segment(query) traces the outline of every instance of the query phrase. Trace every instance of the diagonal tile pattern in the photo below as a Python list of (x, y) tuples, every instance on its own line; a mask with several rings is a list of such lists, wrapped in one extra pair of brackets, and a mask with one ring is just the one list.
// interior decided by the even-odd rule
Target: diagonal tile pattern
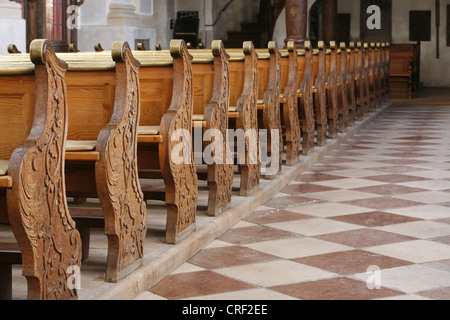
[[(277, 195), (216, 240), (177, 270), (141, 295), (137, 299), (182, 299), (215, 300), (228, 299), (281, 300), (302, 299), (306, 300), (379, 299), (423, 299), (450, 300), (450, 157), (448, 124), (450, 120), (450, 106), (394, 106), (370, 125), (295, 179)], [(371, 287), (369, 283), (373, 270), (379, 270), (380, 289)]]

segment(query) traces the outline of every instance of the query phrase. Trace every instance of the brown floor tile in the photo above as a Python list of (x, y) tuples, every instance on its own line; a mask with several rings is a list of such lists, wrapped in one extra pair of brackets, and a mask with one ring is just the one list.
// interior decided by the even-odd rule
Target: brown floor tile
[(450, 245), (450, 235), (446, 236), (445, 236), (437, 238), (432, 241), (434, 241), (445, 244)]
[(437, 143), (432, 143), (425, 141), (426, 142), (415, 141), (413, 142), (405, 142), (393, 143), (394, 145), (407, 146), (438, 146), (441, 144)]
[(309, 219), (314, 217), (308, 215), (297, 213), (286, 210), (275, 209), (273, 210), (269, 210), (255, 211), (245, 218), (244, 221), (259, 224), (265, 224), (281, 222), (292, 221), (304, 219)]
[(346, 251), (295, 259), (294, 261), (311, 266), (327, 270), (328, 271), (342, 275), (347, 275), (366, 272), (370, 266), (376, 265), (381, 269), (385, 269), (408, 265), (412, 264), (412, 263), (405, 261), (368, 252), (360, 250), (356, 250), (352, 251)]
[(397, 224), (415, 221), (419, 221), (420, 219), (413, 218), (384, 212), (380, 211), (371, 212), (358, 214), (334, 217), (328, 218), (335, 220), (364, 226), (369, 227), (379, 227), (388, 225)]
[(400, 153), (396, 153), (382, 154), (380, 155), (386, 155), (391, 157), (406, 158), (411, 159), (409, 158), (426, 157), (430, 157), (434, 155), (432, 154), (423, 153), (413, 152), (398, 152)]
[(365, 282), (342, 277), (343, 278), (336, 278), (296, 284), (282, 286), (272, 287), (269, 289), (303, 300), (366, 300), (386, 297), (402, 295), (402, 292), (384, 288), (377, 290), (370, 290)]
[(311, 184), (291, 184), (283, 189), (282, 191), (281, 189), (281, 193), (292, 194), (300, 194), (318, 192), (322, 192), (326, 191), (337, 190), (338, 189), (334, 188), (323, 186)]
[(419, 171), (423, 170), (423, 168), (418, 168), (410, 166), (397, 166), (393, 165), (395, 166), (390, 166), (373, 168), (373, 170), (374, 170), (391, 173), (398, 174), (406, 173), (410, 172)]
[(378, 230), (366, 229), (359, 229), (353, 230), (316, 236), (314, 237), (326, 241), (338, 243), (356, 248), (361, 248), (382, 245), (387, 244), (407, 241), (416, 240), (415, 238), (388, 232)]
[(309, 183), (326, 181), (333, 180), (337, 180), (342, 179), (342, 177), (328, 174), (318, 173), (312, 173), (308, 174), (304, 174), (295, 179), (295, 181)]
[(396, 165), (407, 165), (422, 164), (427, 163), (427, 161), (411, 159), (388, 159), (384, 160), (380, 160), (376, 162), (378, 162)]
[(261, 226), (256, 226), (254, 227), (248, 227), (231, 229), (217, 239), (230, 243), (237, 244), (247, 244), (257, 242), (273, 240), (284, 239), (297, 237), (300, 235), (293, 233), (273, 228)]
[(393, 198), (385, 196), (383, 197), (371, 198), (367, 199), (348, 201), (344, 203), (368, 208), (379, 211), (390, 209), (395, 209), (415, 206), (419, 205), (423, 205), (423, 203), (416, 202), (412, 201)]
[(398, 138), (400, 140), (407, 140), (416, 141), (431, 140), (435, 140), (439, 139), (438, 137), (424, 136), (410, 136), (406, 137)]
[(448, 218), (444, 218), (435, 220), (435, 221), (445, 223), (450, 224), (450, 217)]
[(237, 246), (231, 246), (229, 247), (223, 247), (207, 249), (201, 251), (191, 258), (188, 262), (197, 266), (208, 269), (217, 269), (235, 266), (266, 262), (278, 260), (279, 258), (243, 247)]
[(389, 183), (400, 183), (416, 181), (429, 180), (424, 178), (402, 174), (391, 174), (387, 175), (381, 175), (370, 177), (365, 177), (364, 179), (382, 182)]
[(411, 193), (418, 192), (429, 191), (427, 190), (418, 188), (414, 188), (400, 185), (392, 184), (384, 184), (384, 185), (365, 187), (354, 189), (351, 190), (369, 193), (372, 193), (380, 195), (394, 195)]
[(447, 287), (445, 288), (430, 290), (419, 292), (416, 294), (418, 295), (430, 298), (436, 300), (450, 300), (450, 287)]
[(246, 283), (232, 279), (210, 271), (203, 271), (199, 272), (171, 275), (165, 278), (148, 290), (153, 293), (171, 300), (182, 299), (205, 295), (250, 289), (254, 287)]

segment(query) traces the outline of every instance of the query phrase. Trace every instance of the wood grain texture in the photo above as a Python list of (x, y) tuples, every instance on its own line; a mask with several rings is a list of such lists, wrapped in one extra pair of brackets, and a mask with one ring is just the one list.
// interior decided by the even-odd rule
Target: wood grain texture
[(241, 175), (240, 184), (240, 196), (247, 196), (257, 189), (259, 186), (261, 174), (261, 164), (259, 154), (259, 146), (257, 111), (258, 79), (258, 60), (256, 52), (252, 42), (243, 42), (243, 50), (238, 54), (244, 56), (244, 59), (230, 63), (230, 85), (231, 97), (230, 106), (236, 99), (236, 110), (239, 116), (234, 127), (229, 127), (235, 130), (240, 129), (245, 135), (245, 155), (236, 155), (244, 158), (240, 165), (240, 171)]
[(12, 229), (20, 247), (23, 259), (23, 274), (27, 279), (29, 300), (77, 299), (77, 291), (69, 285), (69, 267), (81, 267), (81, 241), (79, 233), (75, 227), (75, 222), (71, 219), (67, 205), (65, 189), (64, 165), (65, 142), (67, 137), (68, 113), (67, 95), (65, 76), (67, 65), (58, 60), (49, 41), (37, 40), (31, 43), (31, 59), (35, 65), (35, 74), (36, 92), (34, 105), (24, 107), (34, 107), (34, 124), (27, 139), (12, 153), (8, 173), (14, 181), (12, 189), (7, 192), (8, 214)]
[(297, 50), (293, 41), (287, 44), (287, 55), (283, 55), (281, 58), (281, 90), (284, 101), (281, 102), (282, 109), (281, 114), (283, 126), (283, 132), (286, 145), (286, 166), (292, 166), (300, 160), (299, 158), (301, 153), (301, 133), (299, 111), (299, 101), (297, 93), (298, 87), (298, 69)]
[(302, 154), (306, 155), (314, 148), (315, 132), (315, 115), (313, 95), (314, 78), (313, 59), (311, 43), (310, 41), (305, 41), (304, 51), (300, 50), (298, 52), (298, 70), (299, 74), (298, 78), (299, 84), (299, 90), (298, 92), (302, 134)]

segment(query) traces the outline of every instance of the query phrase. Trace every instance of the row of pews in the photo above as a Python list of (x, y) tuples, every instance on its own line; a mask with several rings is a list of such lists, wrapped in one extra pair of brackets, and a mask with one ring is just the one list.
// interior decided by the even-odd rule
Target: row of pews
[[(172, 40), (169, 50), (131, 50), (126, 42), (114, 42), (111, 51), (105, 51), (96, 43), (94, 52), (55, 53), (49, 40), (36, 40), (31, 43), (30, 54), (15, 53), (0, 56), (0, 224), (11, 227), (15, 241), (0, 241), (0, 299), (12, 299), (12, 265), (21, 263), (28, 287), (28, 299), (77, 299), (77, 291), (73, 284), (73, 274), (89, 256), (91, 228), (103, 228), (108, 240), (105, 282), (117, 282), (143, 265), (144, 243), (151, 212), (147, 207), (147, 200), (163, 200), (167, 209), (165, 241), (175, 245), (195, 231), (199, 180), (208, 181), (208, 216), (216, 217), (230, 208), (234, 180), (239, 178), (239, 195), (246, 196), (257, 190), (261, 179), (275, 179), (283, 166), (293, 166), (316, 146), (321, 146), (389, 100), (389, 46), (384, 44), (320, 43), (314, 49), (308, 40), (303, 49), (296, 49), (292, 42), (281, 50), (273, 41), (264, 49), (255, 48), (251, 42), (245, 42), (241, 49), (226, 49), (221, 41), (213, 41), (211, 49), (189, 49), (182, 40)], [(75, 203), (84, 203), (88, 198), (98, 199), (101, 209), (72, 205), (67, 198), (73, 198)]]

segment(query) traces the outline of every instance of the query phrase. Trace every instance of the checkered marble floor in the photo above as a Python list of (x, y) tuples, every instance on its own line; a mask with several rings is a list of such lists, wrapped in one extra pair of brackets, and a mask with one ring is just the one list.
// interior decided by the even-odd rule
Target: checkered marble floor
[(331, 153), (316, 165), (297, 177), (279, 193), (168, 276), (139, 296), (138, 300), (168, 299), (223, 300), (240, 300), (403, 299), (428, 299), (439, 300), (450, 299), (450, 184), (450, 106), (416, 106), (394, 106), (339, 149)]

